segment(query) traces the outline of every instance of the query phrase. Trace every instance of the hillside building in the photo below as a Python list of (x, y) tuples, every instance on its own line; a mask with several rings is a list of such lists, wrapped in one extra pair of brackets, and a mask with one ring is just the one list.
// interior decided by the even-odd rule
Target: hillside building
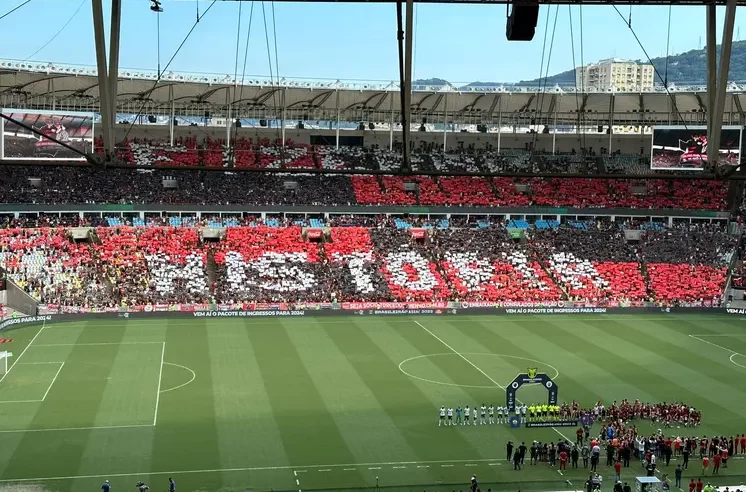
[(634, 61), (615, 59), (610, 59), (576, 68), (576, 86), (588, 90), (605, 91), (611, 89), (626, 91), (644, 91), (651, 90), (654, 85), (654, 70), (652, 65), (639, 63)]

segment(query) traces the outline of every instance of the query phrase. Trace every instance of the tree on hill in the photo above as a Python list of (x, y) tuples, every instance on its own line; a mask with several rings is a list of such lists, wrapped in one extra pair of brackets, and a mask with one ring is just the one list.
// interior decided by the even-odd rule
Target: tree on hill
[[(692, 50), (668, 57), (668, 83), (680, 85), (697, 85), (706, 84), (707, 80), (706, 53), (706, 48), (696, 50)], [(738, 41), (733, 43), (728, 82), (746, 82), (746, 41)], [(546, 78), (546, 83), (548, 87), (558, 84), (563, 85), (575, 85), (575, 74), (572, 69)], [(651, 60), (656, 70), (655, 81), (656, 85), (662, 85), (666, 75), (666, 57), (658, 57)], [(539, 86), (544, 84), (544, 79), (535, 79), (520, 82), (516, 85), (526, 85)], [(720, 48), (718, 44), (717, 49), (718, 60), (720, 53)], [(642, 59), (636, 61), (643, 63)]]

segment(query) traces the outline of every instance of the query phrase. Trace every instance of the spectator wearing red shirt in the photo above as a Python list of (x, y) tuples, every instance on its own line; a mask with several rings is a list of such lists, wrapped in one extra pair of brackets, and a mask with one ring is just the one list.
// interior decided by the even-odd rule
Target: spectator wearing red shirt
[(742, 454), (746, 453), (746, 435), (744, 434), (742, 434), (740, 440), (740, 450), (741, 454)]

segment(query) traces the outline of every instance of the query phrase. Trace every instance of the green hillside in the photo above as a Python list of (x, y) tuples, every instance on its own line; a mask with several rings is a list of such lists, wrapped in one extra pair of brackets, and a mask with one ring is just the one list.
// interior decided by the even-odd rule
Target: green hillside
[[(705, 84), (707, 79), (706, 64), (706, 48), (698, 49), (670, 56), (668, 60), (668, 83), (687, 85)], [(733, 43), (731, 62), (728, 81), (746, 81), (746, 41), (738, 41)], [(552, 85), (559, 84), (563, 85), (576, 83), (573, 69), (546, 78), (547, 84)], [(666, 69), (666, 57), (652, 58), (653, 63), (660, 76), (656, 75), (656, 84), (662, 84), (661, 77), (665, 77)], [(522, 85), (525, 84), (538, 85), (541, 81), (537, 79), (518, 82)], [(718, 57), (721, 47), (717, 45)]]
[[(706, 84), (707, 75), (706, 70), (706, 50), (704, 49), (692, 50), (668, 57), (668, 82), (680, 85), (691, 85)], [(728, 81), (733, 82), (746, 82), (746, 41), (738, 41), (733, 43), (730, 71)], [(556, 85), (571, 85), (575, 84), (574, 70), (569, 70), (551, 76), (546, 79), (546, 83), (549, 87)], [(666, 71), (666, 57), (660, 57), (651, 59), (659, 75), (655, 75), (655, 84), (662, 84), (661, 78), (665, 77)], [(437, 78), (414, 81), (414, 85), (452, 85), (447, 81)], [(463, 87), (475, 86), (486, 87), (507, 85), (499, 82), (473, 82)], [(540, 79), (534, 79), (519, 82), (513, 85), (526, 85), (539, 86), (545, 82)], [(720, 51), (720, 46), (718, 46), (718, 56)]]

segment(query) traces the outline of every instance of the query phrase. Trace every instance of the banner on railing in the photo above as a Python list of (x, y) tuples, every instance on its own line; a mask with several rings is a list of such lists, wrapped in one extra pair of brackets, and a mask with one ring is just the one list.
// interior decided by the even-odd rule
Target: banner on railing
[[(453, 312), (464, 310), (490, 310), (511, 314), (593, 312), (602, 313), (609, 309), (624, 311), (627, 308), (651, 308), (665, 312), (670, 312), (671, 308), (650, 303), (610, 302), (595, 303), (562, 301), (542, 302), (522, 302), (518, 301), (502, 302), (480, 301), (438, 301), (432, 302), (312, 302), (294, 304), (290, 303), (232, 303), (210, 304), (158, 304), (112, 307), (97, 307), (93, 308), (77, 306), (39, 305), (38, 315), (101, 313), (134, 313), (189, 312), (278, 311), (330, 311), (335, 310), (360, 312), (361, 311), (380, 312), (431, 311), (439, 314), (446, 310)], [(718, 303), (708, 299), (703, 301), (679, 304), (678, 308), (719, 308)]]
[(448, 306), (448, 302), (442, 301), (444, 302), (345, 302), (341, 303), (342, 310), (351, 310), (355, 311), (360, 310), (387, 310), (392, 309), (396, 310), (403, 309), (446, 309)]

